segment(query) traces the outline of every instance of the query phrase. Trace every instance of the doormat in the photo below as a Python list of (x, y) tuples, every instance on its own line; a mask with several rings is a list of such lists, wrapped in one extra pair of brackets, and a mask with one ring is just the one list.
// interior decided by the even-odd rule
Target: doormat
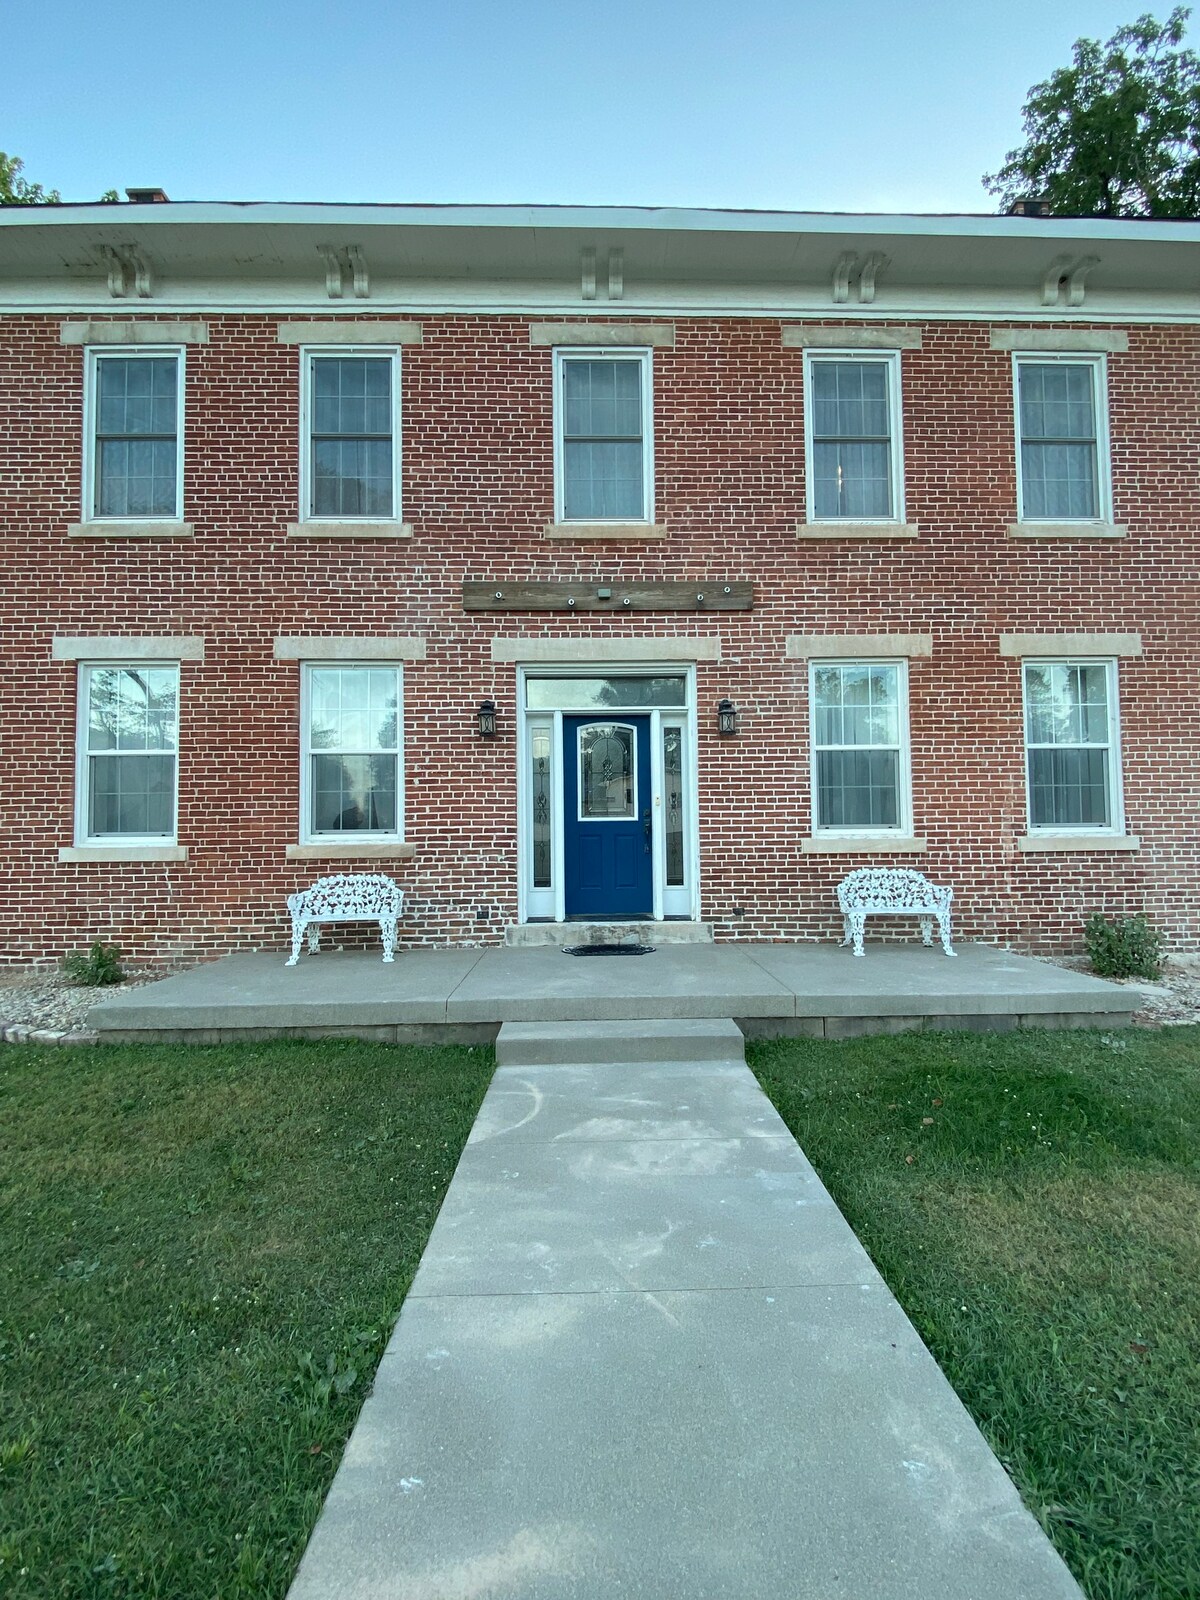
[(563, 946), (563, 954), (575, 956), (638, 956), (654, 953), (656, 947), (640, 944), (587, 944), (585, 945)]

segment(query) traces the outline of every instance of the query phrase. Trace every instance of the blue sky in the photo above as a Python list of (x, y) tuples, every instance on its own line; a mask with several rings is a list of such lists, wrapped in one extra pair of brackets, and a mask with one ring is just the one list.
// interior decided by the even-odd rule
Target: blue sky
[(45, 0), (9, 22), (0, 98), (0, 148), (24, 158), (27, 176), (77, 201), (129, 185), (160, 184), (175, 199), (232, 199), (622, 203), (832, 210), (993, 211), (979, 181), (1020, 138), (1020, 110), (1029, 87), (1066, 61), (1081, 33), (1104, 38), (1143, 11), (1150, 0), (975, 3), (949, 0), (743, 0), (738, 4), (672, 0), (258, 0), (121, 0)]

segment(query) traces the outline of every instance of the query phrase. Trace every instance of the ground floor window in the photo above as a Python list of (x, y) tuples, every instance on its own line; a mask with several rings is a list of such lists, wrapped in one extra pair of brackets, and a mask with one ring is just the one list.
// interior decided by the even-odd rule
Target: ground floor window
[(302, 685), (302, 765), (301, 788), (302, 831), (306, 843), (352, 836), (363, 841), (390, 841), (403, 839), (402, 725), (402, 668), (398, 665), (344, 666), (306, 665)]
[(179, 669), (177, 664), (112, 664), (81, 667), (77, 819), (77, 837), (79, 844), (128, 844), (172, 842), (176, 841)]
[(811, 692), (814, 832), (832, 833), (906, 833), (910, 823), (906, 661), (813, 661), (811, 668)]
[(1121, 828), (1117, 730), (1116, 665), (1113, 661), (1054, 661), (1026, 661), (1023, 668), (1029, 825), (1032, 829), (1106, 831)]

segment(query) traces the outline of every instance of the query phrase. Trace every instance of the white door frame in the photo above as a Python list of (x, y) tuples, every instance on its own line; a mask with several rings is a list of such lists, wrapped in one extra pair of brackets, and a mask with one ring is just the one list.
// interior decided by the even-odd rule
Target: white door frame
[[(652, 916), (656, 922), (667, 916), (699, 920), (699, 843), (696, 673), (695, 663), (649, 661), (640, 663), (549, 663), (516, 667), (517, 739), (518, 921), (565, 921), (563, 734), (563, 715), (605, 715), (595, 708), (585, 707), (570, 711), (539, 712), (526, 710), (527, 682), (530, 677), (672, 676), (685, 680), (685, 708), (613, 708), (614, 719), (622, 714), (650, 716), (653, 883)], [(551, 727), (551, 886), (535, 889), (532, 883), (532, 807), (529, 724), (534, 720)], [(662, 735), (664, 724), (681, 726), (684, 733), (683, 769), (684, 799), (684, 886), (666, 886), (666, 848)]]

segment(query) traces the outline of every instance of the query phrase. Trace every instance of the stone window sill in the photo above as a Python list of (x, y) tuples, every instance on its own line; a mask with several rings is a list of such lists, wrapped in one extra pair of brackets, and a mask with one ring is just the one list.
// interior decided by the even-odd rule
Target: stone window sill
[(287, 536), (293, 538), (353, 539), (360, 538), (376, 539), (411, 538), (413, 534), (413, 524), (391, 520), (377, 521), (333, 521), (312, 520), (287, 524)]
[(927, 847), (925, 839), (911, 836), (888, 835), (861, 836), (844, 836), (827, 835), (804, 838), (800, 842), (801, 853), (879, 854), (884, 853), (923, 853)]
[(82, 539), (177, 539), (194, 537), (194, 523), (175, 520), (125, 520), (97, 520), (68, 525), (68, 537)]
[(797, 537), (807, 539), (834, 540), (838, 539), (861, 540), (915, 540), (919, 535), (918, 525), (907, 523), (888, 523), (841, 521), (815, 521), (797, 524), (795, 531)]
[(564, 522), (546, 524), (543, 531), (545, 538), (555, 540), (619, 541), (632, 542), (667, 538), (668, 530), (665, 524), (652, 524), (639, 522), (621, 523), (602, 523)]
[(1100, 833), (1030, 833), (1018, 836), (1016, 840), (1018, 851), (1025, 852), (1137, 851), (1140, 847), (1140, 839), (1135, 836)]
[(1008, 525), (1008, 533), (1010, 537), (1025, 539), (1066, 539), (1083, 540), (1116, 539), (1127, 537), (1126, 526), (1100, 521), (1089, 521), (1053, 523), (1021, 522)]
[(188, 850), (187, 846), (171, 845), (120, 846), (97, 846), (60, 847), (58, 858), (60, 862), (92, 863), (161, 863), (182, 862), (188, 860)]
[(394, 842), (339, 843), (290, 844), (286, 848), (286, 858), (290, 860), (310, 861), (331, 860), (407, 859), (415, 856), (415, 847), (412, 843)]

